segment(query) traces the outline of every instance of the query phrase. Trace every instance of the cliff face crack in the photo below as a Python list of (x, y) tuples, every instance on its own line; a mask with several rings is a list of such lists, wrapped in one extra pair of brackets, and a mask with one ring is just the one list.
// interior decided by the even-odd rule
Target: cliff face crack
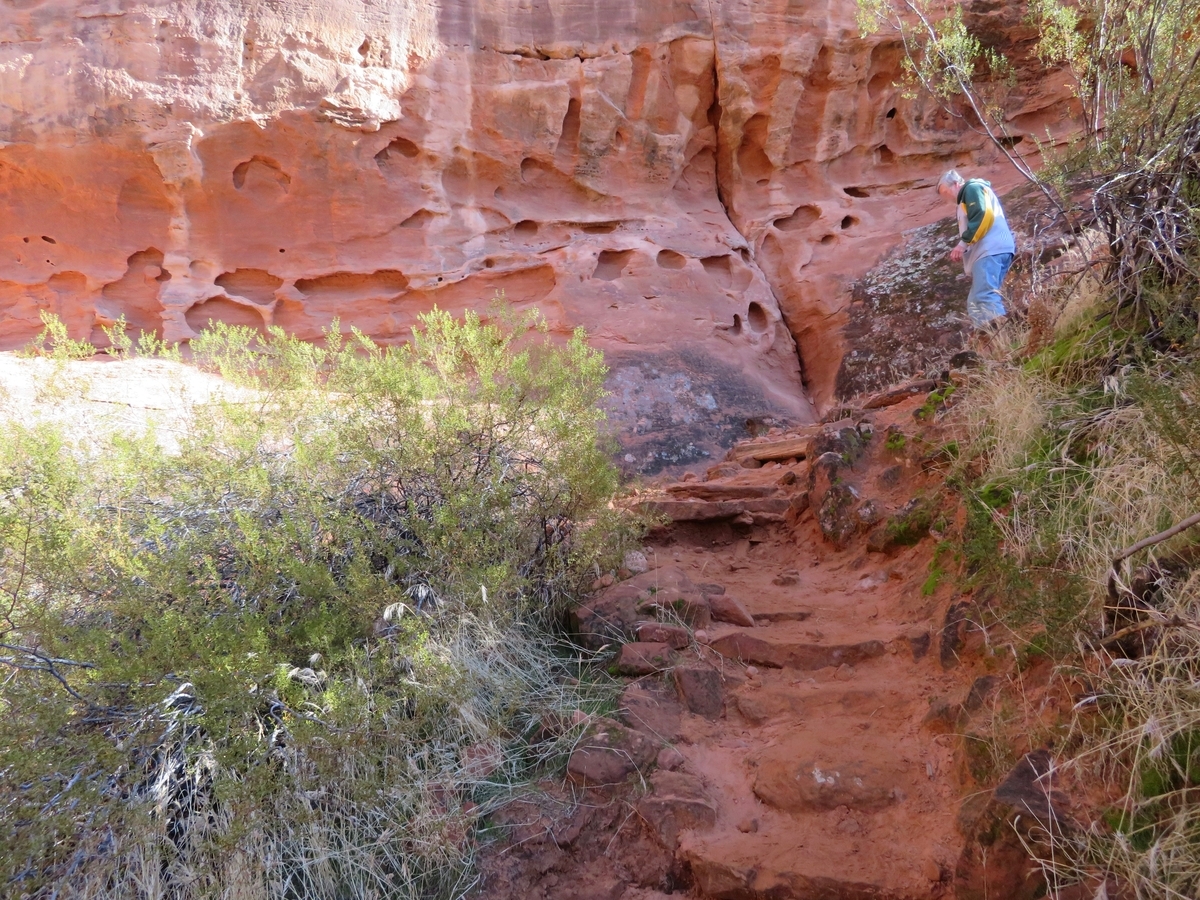
[(712, 74), (714, 85), (713, 102), (708, 112), (708, 118), (715, 130), (715, 142), (714, 151), (716, 162), (714, 169), (715, 194), (732, 229), (741, 237), (743, 246), (735, 249), (744, 249), (743, 257), (746, 265), (759, 274), (774, 298), (782, 321), (794, 344), (796, 365), (805, 393), (804, 399), (811, 402), (808, 392), (809, 385), (800, 349), (796, 330), (790, 321), (775, 284), (759, 264), (755, 247), (739, 226), (733, 214), (732, 201), (725, 190), (733, 149), (721, 146), (726, 135), (722, 127), (723, 109), (722, 105), (721, 48), (717, 21), (710, 1), (708, 6), (710, 15), (713, 38), (713, 55)]

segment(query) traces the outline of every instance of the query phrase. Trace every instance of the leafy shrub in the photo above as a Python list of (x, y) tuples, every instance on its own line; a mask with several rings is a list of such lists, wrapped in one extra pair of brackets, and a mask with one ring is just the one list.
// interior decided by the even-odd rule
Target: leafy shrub
[(433, 311), (407, 347), (385, 350), (357, 333), (346, 343), (332, 330), (326, 347), (219, 325), (192, 343), (197, 364), (223, 373), (231, 385), (223, 400), (196, 408), (176, 454), (166, 454), (152, 436), (115, 435), (88, 445), (49, 423), (0, 427), (0, 707), (0, 880), (19, 896), (144, 897), (449, 897), (469, 883), (475, 819), (570, 747), (572, 710), (604, 703), (605, 688), (590, 683), (555, 645), (551, 627), (596, 565), (611, 566), (630, 527), (606, 506), (616, 484), (598, 412), (605, 366), (580, 333), (558, 344), (533, 317), (501, 326)]

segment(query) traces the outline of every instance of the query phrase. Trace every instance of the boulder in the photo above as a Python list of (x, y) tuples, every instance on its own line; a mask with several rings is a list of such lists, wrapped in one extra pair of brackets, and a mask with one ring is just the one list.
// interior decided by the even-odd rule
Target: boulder
[(730, 595), (715, 595), (707, 598), (709, 609), (713, 620), (743, 627), (755, 627), (755, 620), (740, 601)]
[(1054, 768), (1051, 753), (1044, 749), (1031, 752), (1021, 759), (990, 795), (978, 794), (964, 801), (959, 817), (959, 827), (966, 840), (954, 873), (955, 896), (963, 900), (984, 900), (991, 897), (1004, 897), (1013, 900), (1034, 900), (1045, 895), (1046, 884), (1039, 867), (1032, 863), (1026, 846), (1038, 846), (1047, 834), (1062, 835), (1074, 827), (1068, 816), (1067, 798), (1054, 787)]
[(651, 776), (651, 793), (638, 802), (637, 809), (642, 818), (650, 824), (661, 842), (672, 851), (677, 848), (680, 833), (687, 830), (707, 830), (716, 826), (717, 806), (700, 779), (688, 774), (660, 769)]
[(672, 674), (679, 697), (690, 712), (711, 719), (719, 718), (723, 710), (723, 696), (721, 675), (715, 668), (702, 664), (676, 666)]
[(663, 609), (679, 615), (695, 627), (702, 627), (710, 621), (708, 606), (702, 595), (683, 570), (676, 566), (664, 566), (638, 575), (603, 589), (570, 612), (570, 625), (580, 643), (594, 651), (607, 644), (624, 642), (634, 637), (636, 628), (646, 613)]
[(658, 748), (652, 740), (640, 732), (630, 729), (611, 719), (598, 719), (585, 733), (570, 755), (567, 766), (568, 777), (577, 784), (584, 786), (603, 786), (621, 783), (634, 772), (649, 766), (656, 757)]
[(823, 536), (840, 549), (845, 547), (862, 525), (856, 513), (858, 498), (855, 489), (846, 484), (833, 484), (825, 494), (817, 513), (817, 522)]

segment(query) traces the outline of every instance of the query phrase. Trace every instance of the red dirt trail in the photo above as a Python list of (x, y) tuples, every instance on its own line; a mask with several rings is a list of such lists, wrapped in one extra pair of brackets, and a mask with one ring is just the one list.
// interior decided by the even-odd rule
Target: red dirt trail
[[(486, 863), (483, 896), (547, 898), (547, 900), (655, 900), (671, 894), (728, 900), (954, 897), (955, 869), (965, 842), (956, 824), (965, 789), (952, 735), (923, 725), (935, 700), (963, 699), (973, 675), (939, 639), (952, 588), (926, 589), (935, 540), (925, 535), (916, 545), (868, 550), (868, 526), (860, 526), (840, 549), (823, 534), (807, 496), (819, 497), (821, 486), (811, 486), (809, 459), (770, 462), (758, 469), (735, 464), (711, 468), (707, 481), (688, 480), (643, 491), (637, 498), (684, 520), (655, 530), (645, 548), (650, 569), (633, 580), (654, 595), (656, 582), (686, 594), (688, 581), (716, 610), (715, 598), (733, 598), (754, 618), (753, 628), (714, 621), (663, 666), (710, 666), (721, 672), (719, 713), (713, 719), (689, 712), (686, 693), (677, 693), (670, 671), (631, 678), (618, 716), (683, 757), (660, 756), (658, 772), (637, 780), (635, 788), (594, 788), (574, 815), (575, 828), (560, 829), (552, 815), (517, 830), (516, 844)], [(914, 498), (937, 490), (940, 480), (921, 466), (913, 414), (923, 397), (855, 417), (850, 423), (870, 436), (865, 455), (853, 467), (841, 467), (835, 481), (854, 486), (856, 513), (869, 499), (884, 517), (876, 530)], [(735, 458), (758, 446), (782, 445), (789, 435), (770, 435), (734, 449)], [(890, 424), (906, 433), (905, 448), (885, 448), (885, 432)], [(715, 503), (735, 503), (739, 494), (746, 511), (718, 519)], [(679, 773), (661, 774), (665, 760)]]

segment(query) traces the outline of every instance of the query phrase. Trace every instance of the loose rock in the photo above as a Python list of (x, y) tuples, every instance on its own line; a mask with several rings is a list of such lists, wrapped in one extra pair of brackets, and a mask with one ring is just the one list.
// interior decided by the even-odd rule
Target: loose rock
[(639, 676), (652, 674), (670, 667), (672, 660), (671, 647), (666, 643), (633, 642), (622, 646), (616, 662), (617, 674), (628, 676)]
[(714, 620), (744, 627), (755, 627), (754, 618), (738, 600), (726, 595), (711, 597), (708, 601), (711, 615)]
[(677, 667), (673, 672), (674, 681), (680, 697), (689, 711), (710, 719), (717, 719), (723, 711), (723, 695), (720, 672), (707, 665), (695, 664)]

